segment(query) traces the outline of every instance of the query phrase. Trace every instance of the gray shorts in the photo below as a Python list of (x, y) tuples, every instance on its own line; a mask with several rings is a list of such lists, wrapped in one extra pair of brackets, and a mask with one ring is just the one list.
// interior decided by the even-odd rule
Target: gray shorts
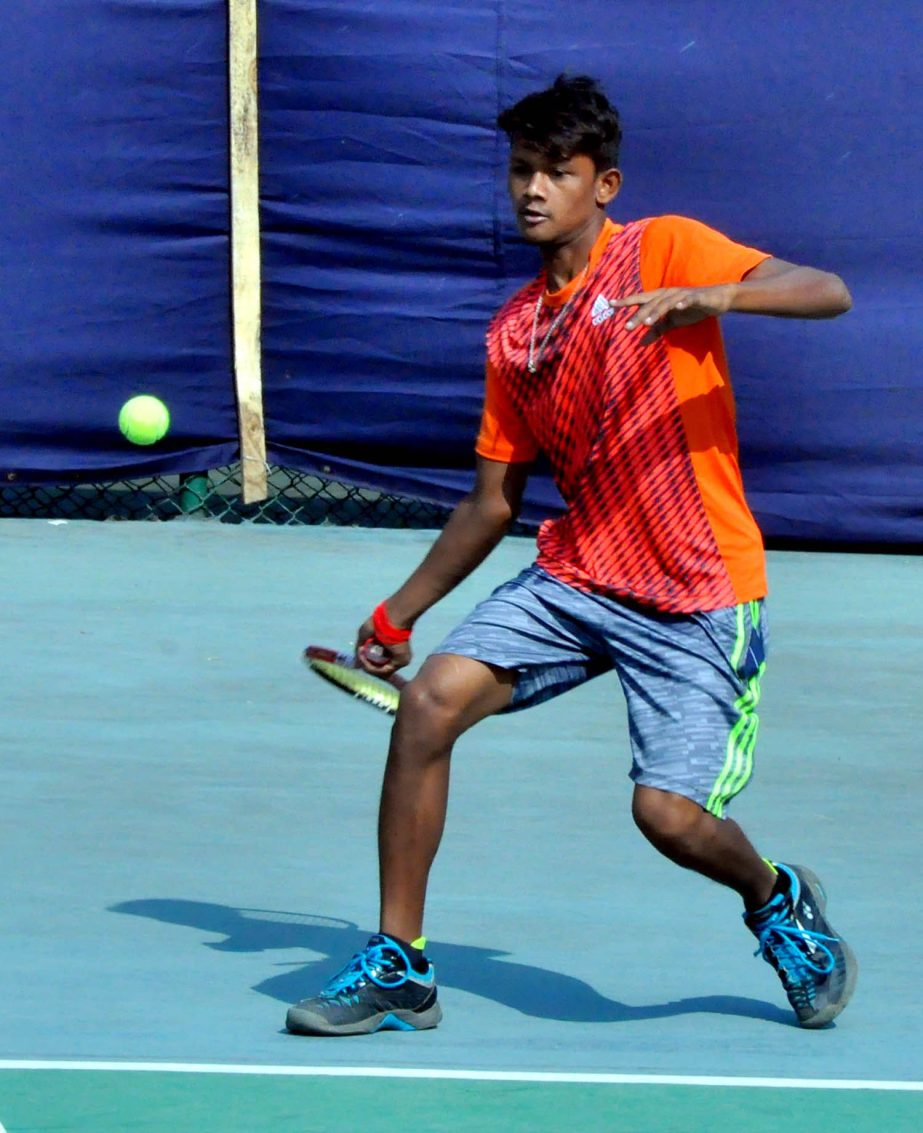
[(767, 629), (762, 600), (695, 614), (667, 614), (576, 590), (534, 565), (495, 590), (434, 651), (469, 657), (519, 674), (507, 713), (544, 702), (614, 668), (626, 697), (633, 762), (630, 775), (636, 783), (684, 795), (718, 817), (751, 777), (757, 733), (761, 677), (765, 667)]

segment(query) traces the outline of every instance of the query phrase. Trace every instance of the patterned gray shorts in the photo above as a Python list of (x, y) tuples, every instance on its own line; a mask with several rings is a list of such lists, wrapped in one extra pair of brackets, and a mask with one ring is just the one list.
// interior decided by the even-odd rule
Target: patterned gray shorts
[(627, 701), (632, 764), (630, 775), (634, 782), (689, 797), (718, 818), (751, 777), (759, 720), (756, 714), (768, 640), (764, 604), (762, 600), (695, 614), (667, 614), (576, 590), (534, 565), (495, 590), (434, 651), (472, 658), (519, 674), (507, 713), (544, 702), (614, 668)]

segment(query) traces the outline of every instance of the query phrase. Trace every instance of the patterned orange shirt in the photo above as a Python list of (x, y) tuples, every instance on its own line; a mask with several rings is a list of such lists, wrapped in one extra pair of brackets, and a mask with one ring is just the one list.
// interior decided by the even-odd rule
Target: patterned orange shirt
[[(503, 462), (532, 461), (542, 450), (547, 456), (567, 510), (541, 524), (537, 563), (560, 580), (582, 590), (634, 601), (666, 612), (691, 613), (758, 599), (767, 592), (762, 537), (745, 500), (739, 466), (734, 405), (719, 322), (714, 318), (670, 331), (650, 345), (641, 345), (644, 329), (626, 330), (633, 308), (612, 308), (608, 300), (657, 287), (700, 286), (739, 281), (769, 255), (734, 242), (695, 220), (667, 215), (620, 226), (607, 220), (591, 253), (587, 273), (558, 292), (547, 293), (544, 271), (507, 301), (488, 327), (486, 398), (476, 449), (482, 457)], [(527, 367), (536, 304), (543, 297), (535, 341), (541, 344), (555, 316), (568, 307), (541, 354), (534, 375)]]

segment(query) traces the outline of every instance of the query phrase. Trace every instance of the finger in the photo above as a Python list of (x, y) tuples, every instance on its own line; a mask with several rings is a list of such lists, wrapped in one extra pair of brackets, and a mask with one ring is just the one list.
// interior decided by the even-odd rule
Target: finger
[(357, 650), (357, 658), (361, 666), (369, 671), (379, 671), (390, 664), (391, 658), (386, 648), (372, 636), (364, 640)]
[(658, 297), (661, 293), (658, 289), (657, 291), (636, 293), (631, 295), (611, 300), (609, 300), (609, 305), (614, 308), (630, 306), (640, 306)]
[(374, 640), (372, 623), (371, 619), (367, 619), (359, 628), (354, 647), (354, 653), (358, 656), (360, 652), (368, 642)]
[(627, 329), (632, 330), (636, 327), (645, 326), (650, 327), (659, 323), (668, 316), (674, 305), (674, 301), (668, 298), (662, 297), (645, 305), (632, 315), (626, 324)]
[(658, 298), (638, 310), (625, 325), (629, 330), (640, 325), (653, 326), (669, 319), (667, 329), (682, 322), (697, 321), (682, 314), (690, 308), (696, 306), (696, 299), (686, 290), (674, 290), (662, 293)]

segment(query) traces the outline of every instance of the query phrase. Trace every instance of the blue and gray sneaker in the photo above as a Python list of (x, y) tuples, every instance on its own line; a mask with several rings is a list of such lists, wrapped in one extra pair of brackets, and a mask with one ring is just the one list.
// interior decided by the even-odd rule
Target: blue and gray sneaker
[(443, 1016), (439, 1005), (433, 965), (422, 956), (423, 972), (416, 970), (403, 944), (388, 936), (380, 934), (371, 937), (365, 949), (357, 954), (323, 989), (318, 996), (301, 1001), (289, 1008), (285, 1025), (289, 1031), (298, 1034), (330, 1036), (368, 1034), (387, 1029), (408, 1031), (435, 1027)]
[(777, 893), (763, 908), (744, 915), (744, 921), (760, 942), (756, 955), (761, 955), (777, 972), (801, 1026), (807, 1028), (823, 1027), (834, 1019), (848, 1003), (855, 989), (858, 967), (853, 952), (842, 938), (838, 937), (824, 915), (826, 894), (820, 881), (811, 871), (803, 867), (770, 863), (789, 884), (787, 892)]

